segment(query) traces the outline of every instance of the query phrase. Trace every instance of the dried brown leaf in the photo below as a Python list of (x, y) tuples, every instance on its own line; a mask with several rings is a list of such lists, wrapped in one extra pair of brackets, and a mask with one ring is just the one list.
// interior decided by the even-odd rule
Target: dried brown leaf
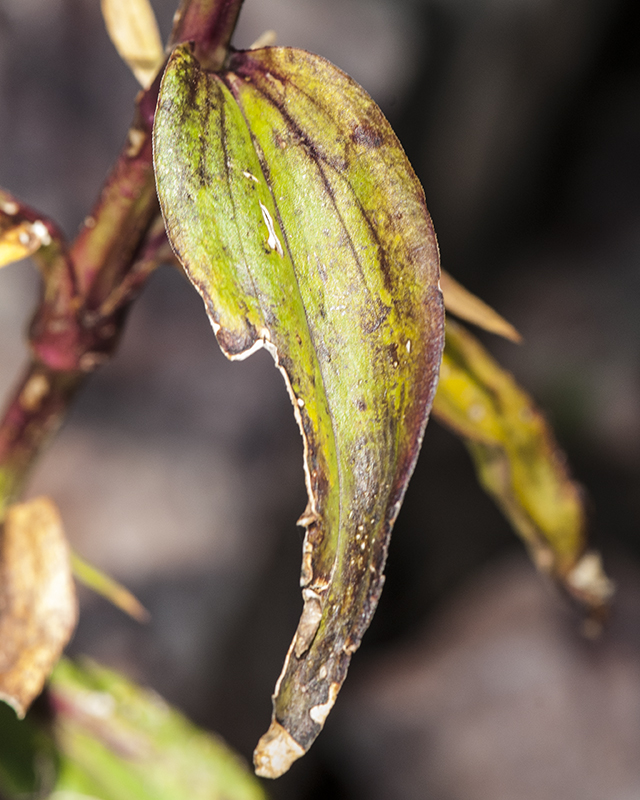
[(69, 551), (57, 509), (47, 497), (8, 507), (0, 541), (0, 642), (0, 698), (12, 706), (19, 717), (23, 717), (29, 705), (42, 689), (45, 681), (58, 660), (74, 629), (77, 616), (77, 606), (70, 564)]
[(441, 287), (446, 310), (450, 313), (481, 328), (515, 342), (521, 342), (521, 336), (517, 330), (491, 307), (460, 284), (449, 274), (442, 269), (441, 274)]
[(164, 60), (164, 52), (156, 19), (152, 8), (148, 0), (101, 0), (102, 12), (109, 35), (120, 56), (130, 68), (138, 81), (145, 90), (150, 87)]

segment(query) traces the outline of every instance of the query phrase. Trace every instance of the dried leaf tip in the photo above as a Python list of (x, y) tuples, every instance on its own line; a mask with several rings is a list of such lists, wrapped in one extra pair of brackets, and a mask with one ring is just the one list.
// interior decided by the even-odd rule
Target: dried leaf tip
[(277, 40), (277, 35), (275, 30), (270, 29), (265, 31), (253, 42), (249, 48), (249, 50), (254, 50), (275, 45)]
[(164, 60), (164, 52), (156, 19), (152, 8), (148, 0), (101, 0), (101, 9), (108, 33), (120, 56), (130, 68), (137, 80), (144, 89), (149, 89)]
[(277, 721), (273, 720), (268, 730), (260, 739), (254, 753), (254, 764), (256, 774), (261, 777), (275, 779), (286, 773), (294, 762), (305, 754), (305, 751)]
[(595, 608), (604, 607), (615, 593), (615, 585), (604, 573), (600, 554), (596, 552), (587, 552), (580, 559), (567, 576), (567, 582), (571, 590), (583, 601)]
[(442, 270), (440, 282), (446, 311), (483, 329), (517, 343), (521, 342), (522, 338), (519, 332), (506, 320), (491, 307), (460, 284), (446, 271)]

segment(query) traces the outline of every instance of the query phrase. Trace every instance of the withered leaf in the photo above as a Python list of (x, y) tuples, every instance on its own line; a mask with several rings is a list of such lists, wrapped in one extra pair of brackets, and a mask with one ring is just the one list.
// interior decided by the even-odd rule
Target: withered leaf
[(234, 53), (225, 73), (203, 71), (187, 45), (174, 50), (163, 79), (154, 127), (154, 155), (158, 192), (170, 240), (193, 283), (202, 296), (219, 343), (229, 358), (242, 359), (261, 346), (269, 350), (285, 379), (303, 437), (305, 473), (309, 502), (300, 523), (306, 527), (302, 564), (303, 612), (275, 691), (273, 723), (254, 754), (258, 774), (276, 778), (309, 748), (321, 729), (346, 675), (348, 664), (370, 622), (381, 591), (389, 536), (417, 457), (436, 382), (442, 346), (443, 320), (437, 245), (422, 190), (399, 143), (379, 109), (357, 84), (322, 58), (295, 49), (275, 48)]
[(57, 509), (48, 498), (39, 498), (11, 506), (7, 509), (0, 542), (0, 665), (0, 698), (11, 705), (21, 718), (39, 693), (72, 633), (76, 623), (77, 609), (74, 584), (72, 580), (68, 548)]

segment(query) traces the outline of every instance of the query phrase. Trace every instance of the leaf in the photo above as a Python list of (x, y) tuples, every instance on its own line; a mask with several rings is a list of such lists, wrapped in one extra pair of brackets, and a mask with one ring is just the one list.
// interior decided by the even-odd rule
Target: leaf
[(155, 15), (148, 0), (101, 0), (101, 7), (108, 33), (121, 58), (125, 61), (142, 87), (148, 90), (164, 61), (165, 56)]
[(108, 575), (82, 559), (75, 553), (71, 553), (71, 560), (73, 572), (76, 579), (95, 592), (108, 600), (114, 605), (135, 619), (140, 622), (147, 622), (150, 617), (149, 613), (135, 596), (125, 587)]
[(586, 553), (585, 514), (580, 487), (570, 478), (565, 458), (543, 416), (523, 390), (518, 387), (511, 375), (502, 369), (472, 336), (456, 323), (447, 320), (445, 348), (433, 412), (437, 418), (462, 436), (472, 456), (481, 483), (496, 502), (527, 545), (538, 568), (558, 579), (571, 594), (596, 612), (604, 607), (612, 592), (612, 585), (603, 572), (597, 554)]
[(204, 302), (219, 343), (229, 359), (241, 359), (263, 346), (271, 353), (285, 380), (303, 438), (308, 507), (298, 523), (306, 526), (301, 575), (304, 609), (275, 691), (273, 723), (253, 754), (258, 774), (276, 778), (309, 748), (323, 726), (380, 596), (389, 536), (414, 467), (435, 388), (442, 345), (443, 313), (438, 283), (438, 250), (421, 188), (393, 132), (376, 105), (357, 84), (325, 60), (299, 50), (280, 48), (235, 53), (225, 74), (204, 72), (187, 45), (174, 50), (163, 79), (155, 121), (154, 146), (157, 187), (170, 241)]
[(154, 692), (139, 687), (114, 672), (87, 661), (81, 667), (63, 659), (53, 674), (50, 686), (50, 696), (55, 713), (54, 730), (59, 762), (59, 770), (51, 800), (88, 795), (104, 800), (266, 800), (261, 787), (237, 756), (219, 739), (198, 729)]
[(474, 295), (459, 283), (446, 271), (441, 270), (441, 285), (446, 311), (481, 328), (515, 342), (520, 342), (522, 337), (515, 328), (492, 308), (479, 298)]
[(55, 800), (184, 800), (265, 800), (264, 792), (244, 764), (220, 739), (197, 728), (153, 691), (141, 688), (116, 673), (88, 661), (79, 666), (63, 658), (54, 671), (47, 694), (47, 718), (31, 713), (21, 722), (7, 707), (0, 708), (0, 789), (2, 796), (44, 798)]
[(26, 503), (9, 506), (6, 513), (1, 543), (0, 566), (1, 573), (0, 594), (0, 698), (11, 705), (19, 716), (23, 717), (29, 705), (39, 693), (74, 629), (77, 615), (75, 592), (70, 568), (68, 548), (57, 509), (48, 498), (37, 498)]
[(43, 220), (32, 218), (34, 213), (30, 213), (20, 203), (7, 192), (0, 190), (0, 267), (4, 266), (27, 257), (35, 253), (40, 247), (49, 245), (52, 240), (51, 232)]

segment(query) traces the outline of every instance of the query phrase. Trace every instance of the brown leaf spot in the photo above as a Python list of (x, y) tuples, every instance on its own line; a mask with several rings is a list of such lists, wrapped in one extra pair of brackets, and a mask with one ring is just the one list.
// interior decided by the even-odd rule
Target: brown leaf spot
[(300, 659), (310, 646), (315, 636), (319, 626), (322, 615), (322, 604), (320, 599), (315, 592), (309, 589), (303, 590), (304, 601), (304, 605), (302, 614), (300, 618), (297, 630), (294, 651), (297, 657)]
[(356, 126), (353, 130), (351, 136), (353, 142), (368, 149), (375, 149), (380, 147), (383, 143), (383, 138), (374, 128), (367, 124), (363, 123)]
[(340, 683), (335, 682), (330, 685), (327, 700), (325, 703), (312, 707), (309, 712), (310, 717), (314, 722), (322, 727), (324, 724), (334, 704), (340, 689)]

